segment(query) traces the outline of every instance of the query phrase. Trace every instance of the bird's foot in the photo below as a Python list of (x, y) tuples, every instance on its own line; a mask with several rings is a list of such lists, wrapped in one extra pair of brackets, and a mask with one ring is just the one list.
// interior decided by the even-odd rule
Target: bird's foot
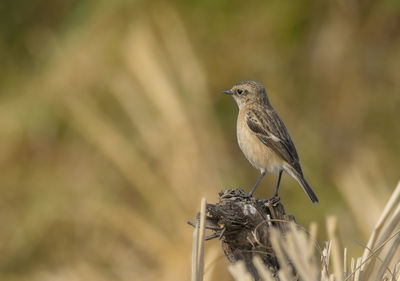
[(280, 198), (278, 194), (275, 194), (271, 197), (263, 199), (263, 202), (265, 203), (269, 202), (267, 203), (276, 203), (280, 201)]
[(237, 188), (237, 190), (240, 194), (240, 196), (248, 198), (252, 197), (252, 194), (246, 192), (241, 188)]

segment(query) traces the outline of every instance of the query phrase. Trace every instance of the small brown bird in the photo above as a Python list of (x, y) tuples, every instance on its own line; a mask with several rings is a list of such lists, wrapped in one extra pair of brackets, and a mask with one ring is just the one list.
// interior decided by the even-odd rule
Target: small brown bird
[(266, 172), (273, 173), (279, 172), (278, 179), (275, 190), (274, 196), (278, 196), (279, 186), (283, 170), (294, 178), (301, 186), (314, 204), (319, 200), (310, 186), (304, 178), (296, 149), (283, 122), (273, 108), (267, 96), (265, 88), (261, 83), (253, 81), (242, 81), (237, 83), (229, 90), (222, 91), (223, 93), (231, 95), (236, 102), (239, 108), (239, 112), (237, 122), (237, 135), (238, 143), (242, 151), (248, 160), (261, 174), (252, 188), (249, 195), (253, 194)]

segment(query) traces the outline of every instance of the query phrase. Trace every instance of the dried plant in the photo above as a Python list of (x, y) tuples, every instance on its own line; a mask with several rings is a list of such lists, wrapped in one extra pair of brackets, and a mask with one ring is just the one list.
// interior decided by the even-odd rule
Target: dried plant
[[(346, 247), (343, 252), (339, 250), (339, 240), (336, 233), (337, 221), (335, 217), (328, 217), (327, 222), (329, 241), (325, 242), (322, 249), (318, 247), (314, 236), (307, 232), (290, 222), (290, 231), (283, 235), (276, 229), (269, 233), (269, 238), (280, 265), (280, 271), (274, 274), (264, 265), (259, 256), (255, 256), (253, 262), (262, 281), (278, 280), (283, 281), (296, 280), (319, 281), (365, 281), (369, 280), (396, 281), (400, 279), (399, 257), (400, 233), (400, 182), (390, 198), (370, 237), (369, 241), (365, 248), (364, 254), (360, 257), (349, 259)], [(228, 267), (236, 281), (246, 281), (253, 280), (252, 276), (247, 271), (243, 261), (240, 261)], [(193, 266), (198, 273), (203, 263), (199, 260), (198, 249), (204, 248), (204, 236), (195, 235), (195, 246), (193, 252), (197, 259)], [(204, 233), (204, 222), (196, 225), (195, 233)], [(200, 218), (205, 218), (203, 206)], [(198, 275), (193, 281), (202, 281)], [(294, 267), (297, 275), (293, 275), (292, 267)]]

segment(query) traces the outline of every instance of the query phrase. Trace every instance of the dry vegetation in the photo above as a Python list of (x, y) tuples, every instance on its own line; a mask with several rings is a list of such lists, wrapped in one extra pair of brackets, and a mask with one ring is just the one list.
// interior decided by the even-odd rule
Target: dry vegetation
[[(191, 229), (185, 222), (197, 212), (199, 199), (204, 196), (211, 202), (216, 201), (218, 190), (240, 186), (247, 190), (257, 176), (239, 151), (234, 136), (235, 104), (218, 93), (236, 80), (249, 78), (262, 81), (268, 85), (271, 100), (285, 121), (297, 146), (306, 175), (321, 199), (319, 206), (312, 206), (293, 180), (283, 177), (281, 196), (290, 212), (304, 225), (312, 221), (323, 223), (327, 214), (336, 214), (342, 244), (356, 257), (365, 248), (353, 239), (366, 242), (398, 178), (400, 133), (398, 119), (400, 38), (399, 7), (397, 1), (340, 2), (311, 1), (288, 4), (283, 1), (258, 1), (251, 6), (239, 1), (176, 2), (142, 1), (27, 1), (21, 6), (10, 0), (0, 5), (0, 166), (0, 250), (0, 280), (175, 280), (188, 280), (190, 275)], [(205, 280), (230, 280), (218, 242), (209, 242), (205, 252)], [(258, 196), (269, 196), (275, 177), (265, 178)], [(323, 240), (326, 235), (321, 230), (317, 239)]]
[[(400, 207), (400, 182), (385, 207), (371, 235), (362, 255), (357, 258), (350, 258), (346, 248), (340, 251), (339, 238), (336, 233), (337, 225), (337, 218), (329, 217), (327, 223), (329, 240), (321, 248), (316, 239), (316, 227), (314, 223), (309, 232), (289, 221), (289, 231), (283, 235), (277, 228), (272, 228), (267, 235), (270, 237), (266, 240), (270, 242), (281, 267), (277, 273), (271, 272), (265, 265), (261, 259), (261, 253), (254, 256), (253, 262), (262, 281), (286, 280), (331, 281), (360, 281), (375, 280), (396, 281), (400, 279)], [(203, 198), (200, 210), (200, 217), (194, 229), (192, 255), (192, 281), (203, 281), (204, 262), (206, 202)], [(236, 281), (249, 281), (254, 280), (251, 274), (247, 271), (244, 261), (240, 261), (228, 267)], [(294, 267), (296, 273), (292, 272)], [(252, 235), (257, 236), (257, 232)]]

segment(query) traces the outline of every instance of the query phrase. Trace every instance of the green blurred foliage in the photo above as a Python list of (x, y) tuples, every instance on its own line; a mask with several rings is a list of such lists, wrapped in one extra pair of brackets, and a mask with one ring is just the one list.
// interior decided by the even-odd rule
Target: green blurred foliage
[[(259, 175), (241, 155), (235, 136), (236, 104), (220, 92), (238, 80), (251, 79), (265, 83), (272, 103), (285, 121), (298, 150), (306, 176), (320, 198), (319, 206), (312, 206), (295, 182), (286, 175), (282, 180), (281, 197), (288, 209), (305, 227), (311, 220), (320, 222), (320, 237), (324, 240), (324, 222), (327, 214), (338, 215), (344, 245), (361, 253), (360, 247), (351, 243), (355, 239), (364, 240), (398, 179), (400, 144), (400, 6), (397, 0), (373, 1), (245, 1), (66, 1), (19, 1), (3, 0), (0, 4), (0, 210), (2, 225), (0, 229), (0, 275), (2, 280), (110, 280), (160, 280), (188, 280), (190, 269), (191, 230), (184, 221), (194, 217), (202, 195), (213, 203), (219, 190), (229, 187), (250, 187)], [(258, 191), (258, 196), (269, 196), (277, 176), (268, 175)], [(208, 275), (209, 280), (229, 280), (223, 266)], [(370, 213), (363, 217), (366, 207)]]

